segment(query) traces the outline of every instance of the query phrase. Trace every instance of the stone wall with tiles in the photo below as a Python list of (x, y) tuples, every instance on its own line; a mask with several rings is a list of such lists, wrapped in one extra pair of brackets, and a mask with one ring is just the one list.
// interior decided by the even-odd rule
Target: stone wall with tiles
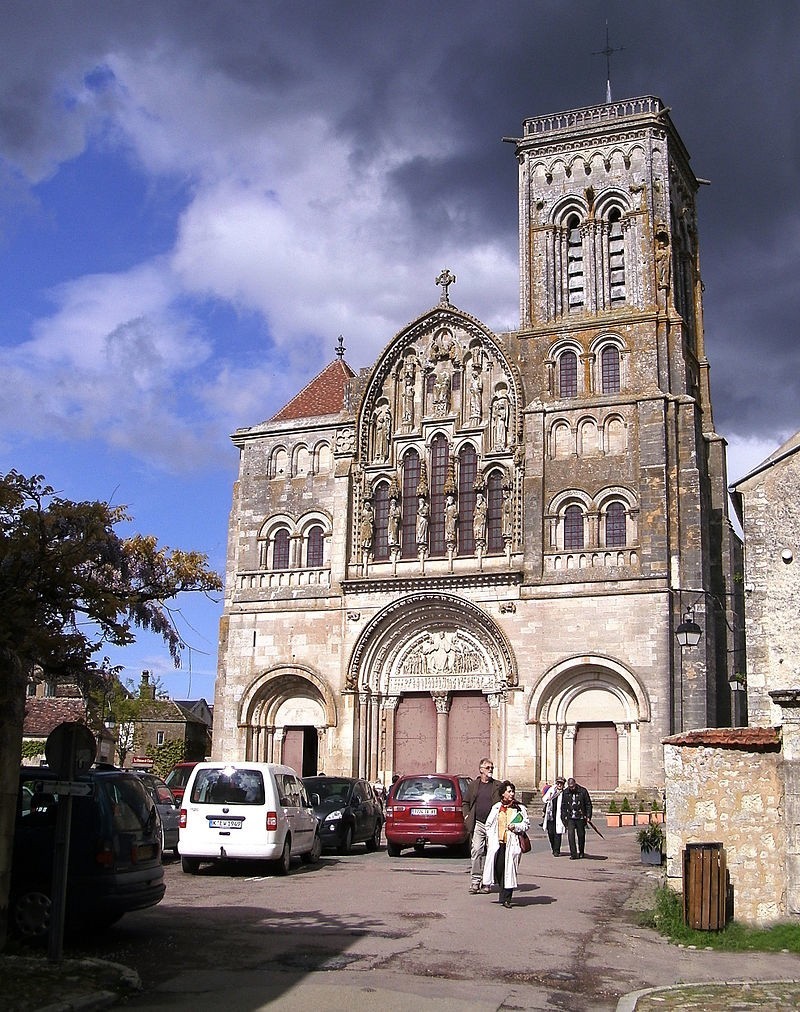
[(787, 855), (787, 824), (785, 816), (786, 779), (794, 775), (794, 763), (786, 763), (782, 748), (782, 736), (780, 728), (701, 729), (666, 739), (664, 746), (666, 786), (666, 855), (668, 884), (682, 890), (683, 852), (688, 843), (723, 843), (733, 894), (733, 916), (737, 921), (760, 926), (791, 917), (797, 904), (787, 893), (786, 867)]

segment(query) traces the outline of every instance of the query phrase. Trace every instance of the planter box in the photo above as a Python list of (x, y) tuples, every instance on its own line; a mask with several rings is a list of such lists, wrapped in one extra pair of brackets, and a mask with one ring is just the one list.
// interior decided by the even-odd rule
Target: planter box
[(619, 828), (621, 824), (621, 815), (617, 813), (617, 814), (612, 813), (610, 814), (606, 814), (606, 820), (608, 828)]
[(664, 823), (664, 811), (651, 811), (650, 814), (650, 823)]
[(635, 815), (632, 811), (631, 813), (621, 813), (620, 817), (621, 821), (621, 826), (633, 826), (634, 824)]
[(659, 850), (646, 850), (642, 849), (640, 852), (641, 856), (641, 864), (659, 866), (662, 864), (662, 852)]
[(648, 825), (651, 821), (649, 812), (635, 812), (635, 825), (638, 826)]

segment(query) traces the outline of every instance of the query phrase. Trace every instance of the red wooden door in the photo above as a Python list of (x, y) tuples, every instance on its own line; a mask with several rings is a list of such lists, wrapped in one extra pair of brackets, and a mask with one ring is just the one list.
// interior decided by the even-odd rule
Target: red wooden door
[(484, 693), (457, 692), (452, 694), (450, 710), (448, 716), (448, 768), (446, 772), (471, 776), (477, 775), (480, 759), (490, 754), (490, 709)]
[(395, 716), (394, 769), (395, 773), (434, 771), (436, 766), (436, 711), (433, 698), (427, 694), (410, 694), (402, 697), (398, 705)]
[(606, 791), (615, 789), (619, 782), (618, 757), (618, 737), (614, 724), (579, 724), (574, 741), (573, 762), (574, 775), (577, 781), (590, 790)]

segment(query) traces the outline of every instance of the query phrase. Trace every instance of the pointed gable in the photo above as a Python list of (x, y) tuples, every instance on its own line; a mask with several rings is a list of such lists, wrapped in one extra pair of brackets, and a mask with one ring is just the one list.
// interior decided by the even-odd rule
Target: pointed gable
[(355, 375), (343, 359), (337, 358), (312, 380), (274, 416), (269, 420), (272, 422), (339, 414), (344, 409), (345, 387)]

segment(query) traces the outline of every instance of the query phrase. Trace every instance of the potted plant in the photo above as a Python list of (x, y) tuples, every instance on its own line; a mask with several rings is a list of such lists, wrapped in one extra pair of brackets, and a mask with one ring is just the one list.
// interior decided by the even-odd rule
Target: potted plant
[(610, 828), (619, 828), (621, 824), (621, 819), (615, 799), (611, 798), (606, 815), (607, 826)]
[(664, 823), (664, 813), (661, 809), (658, 799), (654, 798), (652, 803), (650, 817), (650, 823)]
[(634, 826), (634, 814), (631, 808), (627, 795), (623, 797), (621, 805), (621, 826)]
[(650, 820), (648, 810), (646, 812), (644, 799), (639, 799), (638, 809), (635, 814), (635, 824), (638, 826), (649, 824)]
[(657, 823), (652, 823), (638, 830), (636, 837), (640, 845), (641, 863), (660, 866), (662, 862), (662, 852), (664, 840), (664, 831), (661, 825)]

